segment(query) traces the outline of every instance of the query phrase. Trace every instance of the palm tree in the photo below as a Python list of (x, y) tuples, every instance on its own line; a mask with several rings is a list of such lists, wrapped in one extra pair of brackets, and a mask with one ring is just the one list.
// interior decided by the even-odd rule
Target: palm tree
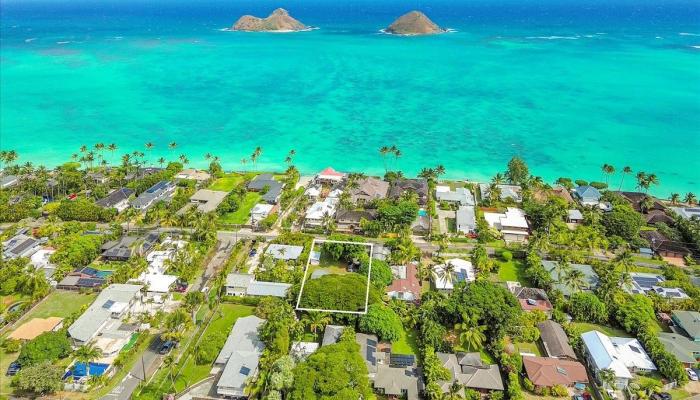
[(288, 166), (291, 166), (293, 159), (296, 154), (296, 151), (293, 149), (291, 149), (287, 155), (284, 162), (288, 164)]
[(242, 158), (240, 161), (240, 162), (242, 166), (242, 170), (246, 171), (245, 170), (245, 165), (247, 164), (248, 160), (247, 158)]
[(77, 360), (85, 364), (86, 366), (86, 375), (89, 380), (90, 374), (90, 363), (102, 355), (102, 351), (92, 344), (86, 344), (78, 349), (75, 354)]
[(455, 400), (462, 399), (464, 398), (460, 394), (464, 386), (455, 380), (450, 386), (447, 393), (444, 394), (444, 400)]
[(598, 376), (601, 382), (604, 387), (613, 388), (615, 385), (616, 380), (616, 376), (615, 372), (611, 369), (607, 368), (599, 371)]
[(321, 224), (324, 230), (327, 234), (329, 234), (335, 230), (335, 220), (333, 216), (329, 213), (325, 212), (322, 218), (322, 224)]
[(254, 169), (257, 165), (257, 161), (261, 155), (263, 150), (262, 147), (258, 146), (259, 147), (256, 147), (250, 158), (252, 163), (254, 164)]
[(657, 175), (653, 173), (652, 173), (648, 175), (646, 181), (646, 191), (648, 191), (650, 186), (653, 185), (654, 185), (658, 186), (660, 182), (659, 183), (659, 179)]
[(564, 276), (568, 273), (571, 268), (570, 264), (567, 262), (556, 262), (554, 265), (553, 269), (556, 273), (558, 282), (561, 282)]
[(171, 153), (171, 157), (174, 151), (178, 146), (178, 144), (177, 143), (173, 141), (168, 144), (168, 147)]
[(154, 149), (154, 144), (152, 142), (148, 142), (144, 144), (146, 150), (149, 154), (149, 158), (150, 160), (150, 155), (152, 151), (153, 147)]
[(388, 167), (387, 165), (386, 158), (387, 154), (391, 151), (389, 147), (387, 146), (382, 146), (379, 150), (379, 152), (383, 159), (385, 169), (385, 173), (389, 172), (388, 171)]
[(460, 343), (466, 350), (477, 351), (483, 346), (483, 344), (487, 339), (484, 333), (487, 327), (483, 325), (479, 326), (476, 318), (463, 313), (462, 316), (462, 322), (455, 324), (455, 331), (459, 332), (458, 337)]
[(163, 157), (160, 157), (157, 161), (159, 164), (162, 169), (163, 167), (163, 166), (166, 161), (167, 160)]
[(87, 146), (85, 145), (81, 145), (79, 149), (80, 152), (83, 153), (87, 152)]
[(505, 179), (502, 173), (496, 173), (492, 179), (492, 184), (497, 185), (503, 184), (503, 183)]
[(309, 327), (310, 331), (316, 336), (318, 330), (322, 330), (327, 324), (331, 322), (331, 318), (327, 313), (319, 312), (308, 312), (303, 318), (305, 325)]
[(697, 204), (697, 198), (695, 194), (691, 192), (688, 192), (685, 196), (684, 202), (687, 203), (692, 206)]
[(456, 270), (455, 265), (451, 263), (453, 262), (448, 261), (443, 265), (441, 269), (438, 273), (438, 277), (442, 279), (446, 282), (453, 282), (456, 275)]
[(622, 171), (620, 184), (619, 185), (618, 191), (621, 191), (625, 176), (631, 174), (632, 172), (632, 171), (631, 167), (627, 166), (625, 166)]
[(585, 280), (585, 274), (581, 271), (577, 269), (571, 269), (565, 275), (562, 283), (573, 292), (577, 292), (588, 286)]
[(23, 294), (31, 296), (34, 299), (40, 298), (47, 294), (49, 290), (49, 285), (45, 277), (44, 273), (36, 269), (30, 269), (21, 276), (18, 287)]
[(170, 378), (173, 390), (175, 388), (174, 373), (175, 368), (177, 364), (175, 362), (175, 357), (171, 354), (170, 354), (163, 359), (163, 365), (166, 369)]
[(445, 174), (445, 167), (441, 164), (440, 164), (436, 166), (435, 171), (435, 172), (439, 179), (439, 177)]
[(641, 171), (640, 171), (636, 173), (637, 185), (636, 187), (640, 190), (644, 188), (646, 184), (647, 176), (645, 172)]
[(680, 201), (680, 194), (676, 193), (672, 193), (670, 196), (670, 201), (673, 205), (677, 205)]
[(107, 146), (107, 150), (111, 153), (111, 160), (109, 161), (113, 162), (114, 153), (118, 148), (117, 144), (113, 143), (111, 143)]
[(606, 177), (606, 184), (608, 184), (610, 175), (614, 174), (615, 170), (614, 166), (606, 163), (601, 168), (603, 173)]

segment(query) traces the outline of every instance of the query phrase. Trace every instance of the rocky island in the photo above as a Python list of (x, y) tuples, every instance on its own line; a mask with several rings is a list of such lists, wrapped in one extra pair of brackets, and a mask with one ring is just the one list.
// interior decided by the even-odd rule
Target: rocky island
[(423, 35), (444, 33), (446, 30), (440, 27), (428, 18), (424, 13), (417, 11), (412, 11), (401, 16), (385, 29), (386, 34), (387, 33), (402, 35)]
[(279, 8), (272, 12), (267, 18), (261, 18), (249, 15), (245, 15), (239, 18), (230, 30), (239, 31), (272, 32), (289, 32), (306, 30), (310, 28), (291, 16), (285, 9)]

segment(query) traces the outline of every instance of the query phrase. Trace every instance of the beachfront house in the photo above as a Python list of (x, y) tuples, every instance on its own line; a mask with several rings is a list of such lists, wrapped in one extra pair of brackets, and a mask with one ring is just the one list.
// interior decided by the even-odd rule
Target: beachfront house
[(95, 300), (88, 308), (68, 329), (69, 336), (74, 346), (82, 346), (94, 339), (103, 338), (103, 353), (111, 354), (118, 346), (120, 350), (128, 341), (131, 335), (120, 329), (124, 318), (141, 298), (141, 285), (123, 284), (112, 284), (102, 290)]
[(584, 219), (584, 217), (581, 211), (577, 209), (569, 209), (567, 212), (566, 222), (572, 224), (579, 224), (583, 223)]
[(357, 181), (357, 186), (352, 188), (348, 188), (351, 201), (356, 204), (365, 204), (372, 201), (386, 198), (388, 193), (390, 184), (383, 180), (372, 177), (367, 177)]
[(521, 243), (526, 242), (529, 236), (529, 226), (527, 221), (525, 212), (521, 209), (512, 207), (508, 207), (504, 213), (492, 212), (484, 212), (484, 218), (489, 226), (499, 231), (502, 235), (506, 243)]
[(247, 189), (252, 192), (258, 192), (262, 193), (262, 201), (273, 205), (279, 202), (284, 184), (274, 179), (273, 174), (261, 174), (257, 176), (247, 184)]
[(583, 354), (593, 374), (600, 383), (600, 372), (607, 369), (612, 370), (615, 375), (615, 382), (614, 387), (618, 389), (624, 389), (633, 378), (633, 373), (644, 371), (655, 371), (656, 367), (637, 339), (631, 338), (610, 337), (598, 331), (594, 330), (581, 334), (583, 345)]
[(682, 219), (689, 220), (695, 217), (696, 218), (700, 219), (700, 207), (668, 207), (671, 211), (682, 218)]
[(345, 178), (346, 174), (337, 171), (331, 167), (328, 167), (323, 170), (317, 174), (314, 180), (317, 184), (321, 184), (332, 185), (342, 182)]
[[(519, 185), (498, 184), (496, 186), (500, 192), (499, 201), (512, 201), (518, 203), (522, 202), (522, 189)], [(479, 185), (479, 190), (481, 197), (482, 201), (490, 200), (491, 194), (491, 189), (489, 184), (483, 183)]]
[(176, 187), (171, 181), (159, 181), (141, 194), (135, 199), (131, 201), (131, 206), (140, 211), (144, 211), (146, 210), (159, 201), (168, 201), (176, 191)]
[(437, 201), (450, 203), (457, 204), (461, 206), (474, 206), (475, 202), (474, 197), (472, 193), (468, 188), (464, 187), (460, 187), (453, 190), (448, 186), (436, 186), (436, 197)]
[(198, 185), (203, 183), (211, 179), (211, 175), (207, 171), (194, 169), (184, 169), (174, 176), (174, 179), (181, 180), (194, 180)]
[(222, 203), (228, 194), (228, 192), (222, 191), (218, 191), (206, 189), (200, 189), (190, 197), (190, 202), (196, 206), (198, 211), (205, 213), (212, 212), (216, 210), (218, 206)]
[(424, 206), (426, 205), (429, 197), (429, 191), (428, 180), (421, 178), (416, 179), (400, 179), (393, 182), (390, 186), (388, 197), (395, 200), (401, 198), (406, 193), (412, 193), (416, 195), (419, 205)]
[(395, 265), (390, 267), (392, 272), (393, 278), (392, 282), (386, 289), (387, 295), (391, 298), (406, 301), (416, 301), (420, 300), (421, 290), (420, 282), (417, 276), (417, 265), (413, 261), (404, 265)]
[(18, 184), (19, 182), (19, 176), (15, 175), (2, 175), (0, 178), (0, 189), (6, 189), (14, 186)]
[(473, 206), (460, 206), (456, 212), (456, 229), (457, 231), (466, 235), (475, 235), (477, 229), (475, 207)]
[[(450, 374), (450, 379), (438, 382), (443, 392), (448, 393), (452, 385), (455, 381), (463, 387), (473, 389), (481, 393), (487, 393), (491, 391), (503, 391), (504, 387), (498, 365), (496, 364), (485, 364), (481, 358), (481, 354), (477, 352), (471, 353), (443, 353), (436, 353), (443, 367), (447, 369)], [(459, 391), (463, 395), (463, 388)]]
[(129, 188), (120, 188), (114, 190), (105, 197), (95, 202), (95, 204), (103, 208), (113, 208), (120, 212), (124, 211), (125, 209), (129, 207), (129, 201), (130, 197), (134, 194), (133, 190)]
[(265, 320), (254, 316), (248, 316), (237, 319), (225, 343), (216, 360), (212, 371), (215, 376), (220, 372), (220, 376), (215, 386), (215, 390), (218, 395), (229, 398), (247, 398), (246, 385), (258, 374), (258, 364), (264, 348), (264, 343), (258, 338), (258, 330)]
[(598, 206), (600, 202), (602, 196), (598, 189), (592, 186), (588, 185), (579, 186), (574, 189), (574, 194), (581, 204), (587, 206)]
[(269, 216), (275, 210), (277, 206), (272, 204), (262, 203), (258, 203), (251, 209), (250, 214), (250, 220), (251, 226), (255, 227), (259, 225), (259, 223)]
[[(457, 258), (455, 258), (446, 260), (445, 264), (437, 265), (432, 268), (432, 278), (435, 289), (439, 291), (449, 292), (453, 290), (455, 285), (459, 282), (463, 282), (467, 283), (476, 281), (476, 274), (472, 263), (469, 261)], [(447, 268), (448, 264), (452, 268)]]
[(255, 280), (255, 276), (251, 274), (233, 273), (229, 273), (225, 284), (226, 296), (270, 296), (283, 298), (286, 297), (287, 292), (292, 285), (287, 283), (259, 281)]

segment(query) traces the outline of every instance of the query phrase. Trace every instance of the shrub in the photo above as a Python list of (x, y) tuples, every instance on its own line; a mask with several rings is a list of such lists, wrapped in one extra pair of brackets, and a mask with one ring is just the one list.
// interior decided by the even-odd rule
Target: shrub
[(46, 332), (38, 336), (34, 339), (30, 341), (23, 347), (17, 360), (23, 367), (38, 364), (44, 361), (54, 361), (60, 358), (63, 358), (70, 354), (71, 350), (70, 343), (66, 335), (62, 330), (55, 332)]
[(21, 342), (15, 339), (11, 339), (7, 338), (9, 339), (5, 339), (3, 343), (3, 347), (7, 353), (14, 353), (19, 351), (21, 347)]
[(532, 381), (527, 378), (524, 378), (523, 381), (523, 385), (525, 388), (527, 390), (531, 392), (534, 391), (535, 387)]
[(506, 262), (508, 262), (512, 260), (513, 258), (513, 254), (509, 251), (503, 251), (501, 254), (501, 258)]
[(558, 397), (566, 397), (568, 396), (568, 392), (567, 388), (562, 385), (556, 385), (551, 388), (551, 395)]
[(400, 339), (403, 327), (399, 316), (390, 308), (381, 304), (374, 304), (369, 307), (368, 312), (360, 318), (359, 325), (359, 329), (364, 332), (376, 334), (380, 340), (393, 341)]

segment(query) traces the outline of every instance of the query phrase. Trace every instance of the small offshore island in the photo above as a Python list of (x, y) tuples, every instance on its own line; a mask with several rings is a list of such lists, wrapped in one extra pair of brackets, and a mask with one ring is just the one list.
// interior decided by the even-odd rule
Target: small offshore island
[(428, 35), (445, 33), (449, 31), (440, 27), (427, 17), (424, 13), (415, 10), (407, 13), (398, 18), (383, 31), (386, 33), (400, 35)]
[(309, 30), (312, 27), (307, 26), (289, 15), (288, 11), (282, 8), (276, 8), (267, 18), (261, 18), (250, 15), (245, 15), (239, 18), (229, 30), (236, 31), (259, 32), (292, 32)]

